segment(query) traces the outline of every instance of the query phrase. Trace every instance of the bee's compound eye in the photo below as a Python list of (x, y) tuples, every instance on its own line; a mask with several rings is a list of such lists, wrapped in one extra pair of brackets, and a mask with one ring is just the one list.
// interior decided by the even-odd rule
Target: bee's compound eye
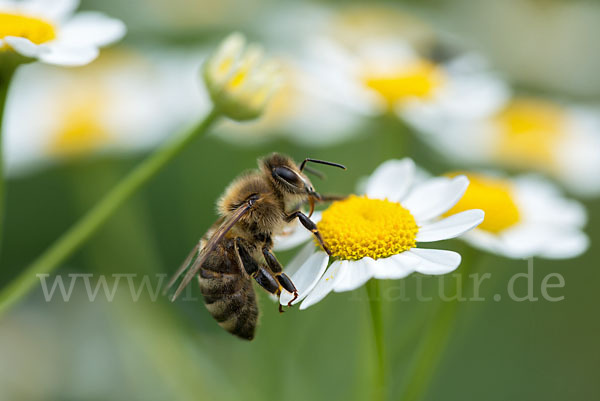
[(284, 180), (290, 184), (295, 186), (299, 186), (301, 181), (297, 174), (291, 170), (285, 167), (275, 167), (273, 170), (273, 175), (280, 178)]

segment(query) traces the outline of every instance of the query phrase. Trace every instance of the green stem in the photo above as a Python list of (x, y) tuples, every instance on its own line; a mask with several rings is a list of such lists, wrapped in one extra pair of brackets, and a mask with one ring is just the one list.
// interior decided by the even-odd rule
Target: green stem
[(444, 302), (439, 308), (434, 318), (433, 324), (429, 328), (425, 336), (419, 345), (413, 361), (409, 369), (409, 373), (403, 394), (399, 399), (403, 401), (416, 401), (420, 400), (424, 397), (435, 372), (436, 368), (440, 361), (449, 338), (455, 318), (457, 308), (456, 302)]
[(0, 293), (0, 316), (12, 305), (21, 299), (35, 284), (37, 279), (36, 274), (48, 274), (55, 270), (59, 265), (92, 236), (121, 205), (153, 177), (189, 144), (208, 129), (217, 119), (220, 115), (216, 110), (212, 110), (201, 122), (183, 135), (175, 137), (163, 147), (158, 149), (118, 183), (90, 210), (66, 232), (57, 240)]
[[(403, 401), (420, 401), (425, 396), (446, 348), (456, 320), (458, 309), (458, 301), (441, 302), (433, 318), (433, 320), (418, 346), (412, 361), (409, 367), (402, 396), (399, 399)], [(465, 257), (459, 271), (463, 285), (466, 281), (475, 264), (473, 252), (470, 249), (465, 252)]]
[(380, 285), (379, 280), (375, 279), (371, 279), (366, 285), (370, 311), (371, 321), (373, 330), (376, 353), (375, 379), (374, 384), (374, 395), (371, 401), (380, 401), (386, 399), (387, 388), (387, 384), (385, 356), (385, 349), (383, 325), (382, 300)]
[(5, 186), (3, 148), (3, 125), (7, 99), (11, 80), (16, 67), (8, 67), (6, 68), (0, 68), (0, 250), (3, 241), (5, 200)]

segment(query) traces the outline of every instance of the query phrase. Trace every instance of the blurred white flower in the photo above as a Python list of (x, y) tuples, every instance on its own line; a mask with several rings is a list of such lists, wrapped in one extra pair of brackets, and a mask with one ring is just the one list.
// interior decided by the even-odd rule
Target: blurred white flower
[[(314, 243), (309, 243), (285, 269), (299, 291), (299, 296), (293, 303), (303, 301), (300, 309), (305, 309), (324, 298), (330, 292), (351, 291), (363, 285), (370, 279), (401, 279), (414, 272), (437, 275), (451, 272), (460, 265), (461, 255), (452, 251), (416, 247), (418, 242), (434, 242), (459, 236), (472, 229), (483, 221), (484, 213), (480, 209), (466, 210), (442, 219), (440, 217), (455, 205), (463, 195), (469, 184), (468, 178), (461, 176), (453, 178), (438, 177), (413, 185), (415, 166), (411, 159), (387, 161), (378, 167), (367, 182), (365, 196), (353, 196), (335, 203), (315, 218), (319, 231), (331, 253), (331, 258), (321, 249), (317, 249)], [(301, 234), (291, 233), (292, 242), (284, 236), (276, 239), (277, 248), (298, 244)], [(279, 301), (286, 305), (293, 298), (287, 294), (282, 294)], [(304, 240), (309, 239), (310, 233), (304, 233)], [(330, 259), (332, 264), (327, 268)]]
[(39, 60), (45, 63), (67, 66), (77, 66), (87, 64), (96, 58), (99, 53), (98, 48), (112, 43), (122, 38), (126, 31), (125, 25), (119, 20), (111, 18), (97, 12), (82, 12), (72, 15), (79, 4), (79, 0), (25, 0), (21, 1), (11, 0), (0, 0), (0, 53), (12, 50), (25, 57)]
[(540, 99), (517, 97), (493, 114), (480, 119), (451, 119), (425, 115), (413, 119), (413, 124), (426, 133), (423, 137), (443, 154), (462, 163), (485, 164), (494, 164), (512, 168), (529, 169), (545, 173), (559, 180), (571, 191), (579, 195), (588, 196), (600, 194), (600, 112), (575, 106), (566, 106)]
[(6, 111), (5, 130), (5, 142), (6, 160), (9, 174), (22, 173), (36, 166), (75, 157), (85, 157), (102, 152), (128, 152), (144, 150), (157, 144), (165, 137), (185, 124), (194, 122), (208, 108), (209, 100), (203, 97), (197, 87), (197, 69), (200, 64), (200, 56), (195, 59), (172, 52), (159, 52), (145, 53), (122, 49), (106, 51), (94, 64), (71, 71), (48, 66), (32, 64), (22, 67), (15, 78)]
[[(311, 72), (330, 95), (355, 104), (355, 108), (371, 110), (371, 114), (394, 111), (404, 118), (421, 111), (442, 116), (477, 117), (493, 112), (506, 101), (509, 91), (504, 81), (492, 73), (482, 58), (474, 54), (463, 54), (451, 57), (446, 56), (444, 62), (437, 62), (432, 59), (442, 48), (441, 39), (428, 24), (390, 5), (355, 5), (336, 9), (302, 7), (283, 20), (275, 18), (277, 31), (292, 30), (292, 39), (305, 44), (303, 59), (313, 60)], [(315, 22), (309, 24), (303, 21), (308, 18)]]
[(460, 56), (443, 63), (437, 63), (421, 56), (405, 42), (400, 38), (386, 42), (382, 41), (364, 42), (351, 50), (327, 39), (314, 42), (314, 52), (321, 54), (329, 74), (338, 76), (338, 80), (344, 80), (347, 86), (353, 86), (355, 94), (361, 94), (355, 101), (370, 104), (373, 110), (379, 113), (393, 111), (410, 122), (431, 116), (438, 118), (477, 118), (491, 114), (505, 103), (509, 93), (508, 88), (502, 80), (489, 71), (485, 63), (480, 57), (470, 54)]
[(527, 258), (536, 256), (555, 259), (577, 257), (589, 247), (589, 238), (581, 231), (587, 220), (585, 209), (579, 202), (563, 198), (558, 189), (549, 182), (535, 176), (522, 176), (514, 179), (504, 178), (487, 174), (466, 174), (471, 184), (462, 198), (447, 214), (458, 213), (476, 206), (485, 211), (485, 221), (475, 229), (465, 234), (462, 238), (475, 247), (511, 258)]
[(417, 53), (432, 53), (436, 38), (432, 29), (425, 23), (390, 6), (376, 5), (356, 5), (347, 7), (329, 8), (303, 3), (280, 7), (268, 14), (261, 28), (265, 42), (278, 53), (282, 54), (284, 82), (282, 90), (274, 97), (273, 104), (260, 121), (236, 129), (231, 127), (232, 138), (242, 140), (244, 132), (251, 131), (254, 135), (245, 137), (254, 140), (280, 134), (288, 135), (291, 140), (306, 145), (329, 145), (359, 134), (361, 126), (368, 118), (393, 109), (399, 104), (417, 107), (426, 101), (438, 107), (441, 112), (480, 113), (492, 108), (503, 100), (504, 86), (497, 78), (480, 72), (485, 70), (477, 60), (466, 58), (448, 65), (439, 66), (418, 56)]
[(234, 120), (241, 121), (254, 119), (260, 116), (280, 83), (279, 66), (272, 60), (264, 59), (262, 48), (254, 44), (247, 45), (246, 40), (240, 33), (233, 33), (222, 42), (216, 52), (208, 58), (203, 69), (204, 81), (214, 105), (221, 113)]

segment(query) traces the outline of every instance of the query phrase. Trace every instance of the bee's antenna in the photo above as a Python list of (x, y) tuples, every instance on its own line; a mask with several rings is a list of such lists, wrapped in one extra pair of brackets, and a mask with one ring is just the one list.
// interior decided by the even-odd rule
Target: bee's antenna
[(321, 160), (309, 158), (306, 158), (301, 164), (299, 168), (302, 172), (307, 162), (311, 162), (321, 164), (337, 167), (346, 170), (346, 168), (344, 165), (332, 162)]
[(325, 179), (326, 177), (326, 175), (319, 171), (309, 167), (310, 166), (304, 166), (304, 171), (305, 171), (316, 176), (321, 179)]

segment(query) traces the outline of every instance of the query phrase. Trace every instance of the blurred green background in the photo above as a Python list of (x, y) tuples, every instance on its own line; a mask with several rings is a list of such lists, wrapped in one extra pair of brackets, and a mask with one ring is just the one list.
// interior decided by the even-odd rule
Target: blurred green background
[[(59, 298), (46, 304), (39, 287), (0, 320), (0, 400), (296, 400), (369, 399), (371, 393), (373, 348), (365, 289), (331, 296), (302, 313), (296, 307), (280, 315), (274, 302), (258, 290), (262, 315), (255, 341), (246, 344), (218, 328), (199, 300), (195, 302), (151, 302), (146, 293), (135, 303), (126, 291), (118, 291), (114, 302), (89, 302), (82, 286), (77, 286), (70, 303)], [(485, 254), (477, 263), (477, 273), (492, 272), (492, 279), (483, 283), (480, 294), (487, 301), (460, 303), (457, 322), (425, 400), (533, 400), (598, 399), (600, 394), (600, 323), (597, 316), (598, 248), (594, 245), (600, 238), (600, 199), (585, 200), (589, 215), (587, 230), (593, 245), (584, 256), (568, 261), (535, 260), (534, 285), (537, 297), (543, 276), (556, 271), (565, 277), (566, 287), (555, 292), (566, 297), (562, 302), (537, 302), (493, 301), (493, 294), (505, 294), (510, 276), (527, 270), (527, 263)], [(227, 184), (242, 171), (254, 167), (258, 157), (273, 151), (288, 153), (297, 160), (310, 156), (347, 164), (348, 172), (328, 171), (328, 180), (313, 180), (321, 193), (350, 193), (360, 177), (370, 174), (384, 159), (409, 156), (435, 174), (462, 167), (446, 163), (397, 120), (382, 117), (366, 123), (352, 140), (326, 147), (302, 147), (281, 138), (257, 145), (234, 145), (212, 134), (193, 144), (111, 219), (58, 273), (66, 278), (69, 273), (112, 274), (116, 273), (171, 274), (215, 218), (214, 203)], [(599, 36), (600, 6), (597, 2), (540, 0), (482, 1), (427, 1), (398, 2), (440, 29), (447, 30), (487, 56), (519, 89), (590, 102), (600, 102), (600, 81), (595, 74), (600, 66)], [(0, 287), (4, 286), (145, 156), (104, 155), (72, 160), (9, 179), (5, 238), (1, 258)], [(126, 21), (130, 31), (124, 45), (154, 47), (211, 45), (231, 28), (251, 32), (252, 24), (274, 4), (263, 0), (211, 2), (184, 0), (88, 1), (82, 7), (100, 10)], [(439, 301), (437, 294), (440, 279), (450, 288), (454, 277), (410, 277), (404, 283), (409, 300), (387, 299), (385, 303), (386, 340), (391, 371), (390, 399), (399, 399), (407, 367), (422, 335), (429, 330)], [(433, 301), (419, 303), (414, 296), (419, 281)], [(396, 293), (399, 282), (384, 282), (384, 292)], [(440, 247), (459, 250), (463, 243), (454, 241)], [(289, 261), (293, 251), (278, 253), (280, 260)], [(516, 46), (515, 38), (523, 38), (523, 46)], [(527, 290), (521, 281), (517, 293)]]

